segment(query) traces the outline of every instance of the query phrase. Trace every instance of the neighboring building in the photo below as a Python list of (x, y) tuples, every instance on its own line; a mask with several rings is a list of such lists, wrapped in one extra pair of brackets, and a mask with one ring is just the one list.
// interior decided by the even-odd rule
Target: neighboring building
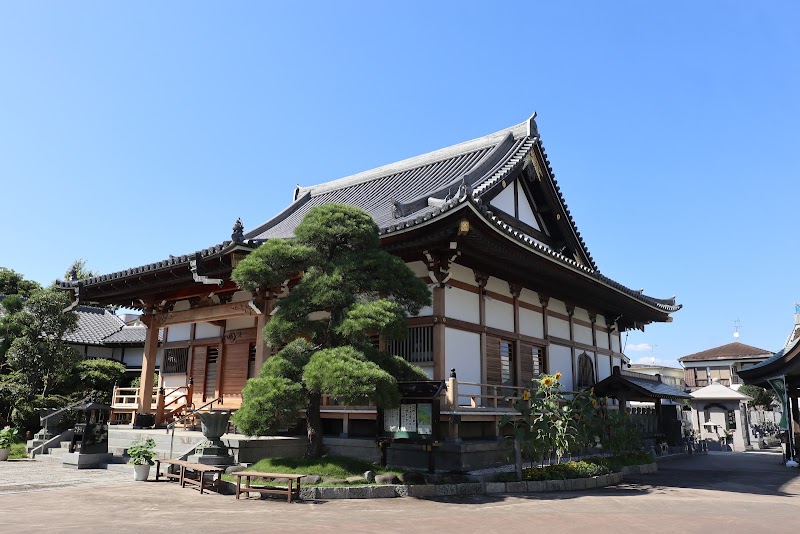
[(684, 369), (658, 365), (652, 364), (629, 364), (629, 370), (633, 372), (654, 376), (660, 376), (661, 382), (682, 391), (686, 390), (687, 386), (684, 376)]
[(126, 367), (126, 375), (133, 377), (137, 376), (141, 373), (143, 348), (147, 329), (143, 326), (128, 326), (120, 316), (114, 314), (111, 309), (81, 305), (74, 309), (78, 316), (78, 327), (76, 331), (66, 336), (64, 340), (81, 352), (88, 358), (105, 358), (120, 362)]
[(677, 360), (684, 366), (684, 380), (689, 388), (695, 389), (707, 386), (712, 384), (713, 379), (719, 379), (719, 383), (724, 386), (729, 386), (736, 390), (743, 384), (738, 373), (759, 363), (772, 356), (772, 352), (737, 342), (735, 342), (682, 357)]
[[(140, 375), (142, 367), (142, 357), (145, 338), (147, 329), (142, 325), (134, 325), (137, 317), (129, 313), (128, 319), (133, 325), (126, 324), (125, 318), (114, 314), (111, 309), (92, 306), (81, 305), (75, 307), (74, 311), (78, 318), (77, 329), (63, 338), (66, 342), (88, 358), (106, 358), (122, 363), (126, 368), (126, 375), (132, 378)], [(0, 294), (0, 301), (6, 296)], [(0, 309), (0, 316), (4, 315)]]
[(740, 393), (729, 387), (722, 385), (720, 379), (714, 377), (711, 384), (691, 392), (692, 422), (694, 430), (698, 432), (700, 439), (709, 440), (715, 444), (720, 444), (723, 451), (729, 447), (736, 451), (744, 451), (750, 444), (747, 416), (747, 401), (752, 400), (749, 396)]
[[(378, 223), (382, 248), (397, 256), (432, 287), (433, 304), (411, 319), (409, 337), (404, 343), (385, 344), (387, 349), (424, 368), (432, 378), (443, 380), (456, 368), (462, 397), (480, 397), (474, 410), (469, 411), (461, 404), (442, 409), (443, 422), (457, 413), (462, 437), (494, 436), (502, 411), (481, 395), (494, 386), (522, 386), (543, 371), (561, 372), (566, 389), (586, 388), (611, 375), (613, 367), (628, 363), (620, 347), (620, 333), (654, 322), (670, 322), (670, 314), (682, 308), (673, 299), (657, 299), (628, 288), (601, 274), (585, 244), (555, 180), (533, 119), (481, 138), (317, 186), (296, 188), (291, 206), (246, 234), (238, 221), (230, 240), (201, 251), (85, 280), (58, 282), (78, 303), (83, 300), (143, 309), (142, 323), (149, 326), (141, 380), (146, 392), (159, 354), (153, 331), (165, 328), (162, 373), (165, 387), (183, 387), (192, 381), (194, 406), (222, 397), (226, 408), (238, 408), (247, 378), (255, 376), (269, 352), (262, 339), (263, 327), (287, 286), (263, 288), (253, 293), (240, 290), (230, 278), (233, 267), (267, 238), (289, 238), (310, 208), (335, 201), (364, 208)], [(374, 435), (375, 408), (323, 407), (323, 416), (342, 422), (337, 433)], [(142, 396), (138, 409), (145, 414), (152, 409)]]

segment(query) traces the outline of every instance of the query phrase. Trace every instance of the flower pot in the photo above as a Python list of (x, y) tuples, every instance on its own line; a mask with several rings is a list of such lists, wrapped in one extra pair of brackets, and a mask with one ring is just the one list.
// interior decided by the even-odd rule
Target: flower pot
[(151, 466), (147, 464), (141, 465), (134, 465), (134, 481), (145, 481), (148, 479), (150, 468)]
[(10, 449), (8, 448), (1, 448), (0, 451), (0, 461), (7, 461), (10, 453)]

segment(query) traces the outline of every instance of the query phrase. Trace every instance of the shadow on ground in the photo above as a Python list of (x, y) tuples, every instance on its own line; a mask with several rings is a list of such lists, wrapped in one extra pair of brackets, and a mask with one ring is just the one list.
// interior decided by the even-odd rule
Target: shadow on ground
[(720, 452), (665, 460), (659, 463), (658, 473), (642, 475), (627, 475), (622, 484), (594, 490), (552, 493), (522, 494), (507, 494), (429, 498), (433, 501), (452, 504), (494, 504), (510, 498), (537, 500), (565, 500), (583, 497), (587, 495), (629, 497), (650, 494), (666, 494), (679, 489), (706, 490), (785, 497), (796, 497), (800, 495), (800, 470), (783, 466), (781, 453), (764, 452), (729, 453)]

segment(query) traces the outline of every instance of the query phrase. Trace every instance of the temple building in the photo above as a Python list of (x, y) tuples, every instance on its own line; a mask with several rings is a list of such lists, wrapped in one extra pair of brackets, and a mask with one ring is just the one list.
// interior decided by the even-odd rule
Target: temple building
[[(601, 274), (584, 242), (554, 176), (539, 135), (534, 116), (520, 124), (477, 139), (316, 186), (295, 188), (288, 208), (246, 232), (239, 222), (230, 239), (197, 252), (84, 280), (58, 282), (76, 301), (142, 309), (141, 322), (148, 327), (142, 366), (142, 387), (130, 412), (150, 413), (157, 404), (149, 399), (156, 362), (160, 362), (162, 386), (172, 395), (187, 395), (195, 407), (220, 397), (226, 408), (238, 408), (247, 378), (255, 375), (270, 352), (261, 335), (272, 309), (292, 284), (249, 292), (240, 290), (229, 276), (239, 261), (267, 239), (288, 239), (309, 209), (327, 203), (346, 203), (366, 210), (378, 223), (382, 248), (399, 257), (432, 288), (433, 304), (410, 319), (409, 337), (401, 342), (378, 341), (388, 350), (425, 369), (433, 379), (446, 380), (454, 369), (459, 381), (457, 405), (442, 408), (443, 420), (458, 415), (463, 438), (492, 435), (505, 409), (497, 403), (497, 387), (522, 387), (541, 372), (562, 372), (565, 388), (573, 390), (590, 386), (612, 374), (612, 369), (628, 363), (620, 347), (621, 333), (655, 322), (671, 322), (670, 314), (680, 309), (674, 298), (659, 299), (631, 289)], [(322, 408), (336, 434), (374, 435), (376, 412), (372, 407), (345, 407), (332, 404)], [(158, 328), (164, 328), (163, 346), (158, 347)]]

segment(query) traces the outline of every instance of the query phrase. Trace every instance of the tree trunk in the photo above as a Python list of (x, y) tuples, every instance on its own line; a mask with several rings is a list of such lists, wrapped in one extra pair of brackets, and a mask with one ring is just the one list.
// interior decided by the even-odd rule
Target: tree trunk
[(310, 393), (306, 412), (307, 430), (308, 443), (305, 456), (309, 458), (317, 458), (321, 456), (323, 452), (322, 435), (322, 427), (320, 411), (322, 397), (320, 393)]

